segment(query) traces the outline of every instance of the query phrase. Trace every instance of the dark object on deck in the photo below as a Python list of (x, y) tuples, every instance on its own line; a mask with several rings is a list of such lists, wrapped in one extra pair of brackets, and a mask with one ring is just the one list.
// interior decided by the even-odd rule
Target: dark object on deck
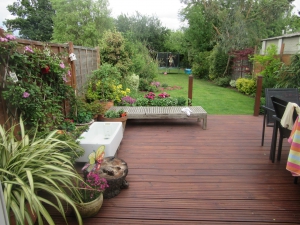
[(298, 104), (299, 106), (299, 96), (298, 89), (296, 88), (266, 88), (265, 91), (265, 97), (266, 103), (262, 107), (264, 110), (264, 115), (263, 124), (262, 135), (261, 146), (265, 145), (264, 144), (264, 141), (265, 127), (274, 127), (274, 120), (273, 115), (275, 115), (275, 113), (271, 97), (272, 96), (279, 98), (288, 102), (293, 102)]
[(113, 157), (105, 157), (101, 165), (100, 172), (100, 176), (107, 179), (107, 181), (109, 186), (104, 192), (104, 199), (107, 199), (112, 198), (118, 195), (122, 189), (128, 188), (129, 184), (128, 183), (125, 179), (128, 173), (128, 167), (126, 162), (121, 159)]

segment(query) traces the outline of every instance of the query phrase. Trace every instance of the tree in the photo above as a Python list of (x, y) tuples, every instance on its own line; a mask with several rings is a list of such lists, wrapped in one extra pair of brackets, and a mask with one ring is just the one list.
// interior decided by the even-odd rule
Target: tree
[(124, 14), (119, 15), (115, 22), (117, 30), (123, 33), (126, 38), (132, 41), (139, 41), (144, 43), (150, 51), (164, 51), (164, 43), (170, 30), (162, 26), (161, 21), (155, 16), (148, 16), (142, 15), (137, 11), (136, 14), (130, 17)]
[(54, 15), (54, 11), (49, 0), (18, 0), (12, 4), (7, 6), (9, 12), (17, 18), (13, 19), (6, 19), (4, 25), (11, 31), (18, 31), (21, 38), (34, 40), (41, 41), (50, 41), (52, 36), (53, 28), (53, 23), (52, 18)]
[[(197, 24), (202, 25), (204, 21), (209, 21), (210, 26), (209, 31), (213, 30), (214, 32), (212, 36), (214, 41), (219, 44), (220, 48), (226, 53), (229, 53), (235, 50), (251, 47), (260, 44), (260, 39), (280, 35), (281, 35), (282, 31), (288, 28), (289, 23), (291, 16), (291, 11), (293, 7), (291, 4), (292, 0), (265, 0), (261, 1), (255, 0), (182, 0), (188, 5), (181, 14), (183, 18), (189, 21), (193, 21)], [(197, 18), (202, 18), (204, 19), (193, 20), (194, 17), (188, 16), (193, 13), (197, 15)], [(201, 47), (197, 48), (201, 51)], [(228, 66), (230, 58), (228, 58)], [(205, 38), (203, 41), (208, 41)]]
[(63, 42), (72, 41), (76, 45), (86, 46), (93, 47), (97, 46), (99, 40), (103, 35), (104, 31), (113, 27), (113, 20), (110, 16), (110, 11), (108, 8), (108, 0), (71, 0), (73, 1), (65, 0), (50, 0), (54, 9), (55, 9), (56, 15), (53, 19), (54, 23), (53, 41), (58, 42)]

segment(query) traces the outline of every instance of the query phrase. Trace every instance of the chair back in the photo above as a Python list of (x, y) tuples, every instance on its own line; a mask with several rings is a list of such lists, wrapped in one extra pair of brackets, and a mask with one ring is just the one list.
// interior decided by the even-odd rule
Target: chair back
[[(281, 119), (283, 117), (286, 107), (288, 103), (288, 102), (282, 99), (278, 98), (274, 96), (271, 96), (271, 98), (275, 112), (277, 118)], [(296, 110), (294, 110), (293, 115), (293, 121), (295, 121), (298, 115)]]
[[(296, 88), (266, 88), (265, 91), (266, 107), (273, 109), (274, 109), (271, 97), (272, 96), (276, 97), (280, 99), (279, 102), (280, 104), (280, 100), (283, 100), (287, 102), (293, 102), (298, 104), (300, 103), (298, 89)], [(274, 122), (273, 114), (271, 111), (267, 111), (267, 125), (271, 125), (275, 123)]]

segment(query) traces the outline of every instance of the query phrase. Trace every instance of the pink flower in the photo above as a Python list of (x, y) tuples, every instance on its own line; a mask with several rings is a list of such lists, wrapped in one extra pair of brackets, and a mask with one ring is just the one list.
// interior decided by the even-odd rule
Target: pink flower
[(68, 82), (66, 78), (67, 77), (63, 77), (64, 82)]
[(8, 42), (8, 40), (9, 39), (5, 38), (0, 37), (0, 42)]
[(71, 76), (71, 71), (69, 69), (67, 74), (70, 78)]
[(65, 66), (63, 62), (58, 65), (63, 69), (65, 68)]
[(24, 50), (28, 52), (33, 53), (33, 51), (31, 47), (30, 46), (26, 46), (25, 45)]
[(16, 37), (10, 34), (6, 35), (6, 38), (9, 40), (15, 40), (16, 38)]
[(27, 92), (24, 92), (22, 96), (23, 98), (27, 98), (31, 95)]

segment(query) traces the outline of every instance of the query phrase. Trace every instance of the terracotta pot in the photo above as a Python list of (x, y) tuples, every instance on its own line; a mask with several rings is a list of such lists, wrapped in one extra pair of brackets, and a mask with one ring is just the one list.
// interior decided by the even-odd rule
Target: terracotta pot
[(98, 117), (98, 121), (107, 122), (122, 122), (123, 129), (123, 133), (124, 132), (126, 124), (127, 118), (127, 116), (122, 117), (118, 118), (107, 118), (102, 115), (99, 115)]
[(113, 105), (114, 107), (114, 105), (113, 101), (100, 101), (100, 103), (104, 109), (106, 111), (112, 107)]
[(96, 199), (90, 202), (84, 203), (75, 203), (76, 207), (80, 214), (82, 218), (85, 218), (95, 216), (99, 211), (102, 206), (103, 202), (103, 195), (101, 192), (101, 195)]

